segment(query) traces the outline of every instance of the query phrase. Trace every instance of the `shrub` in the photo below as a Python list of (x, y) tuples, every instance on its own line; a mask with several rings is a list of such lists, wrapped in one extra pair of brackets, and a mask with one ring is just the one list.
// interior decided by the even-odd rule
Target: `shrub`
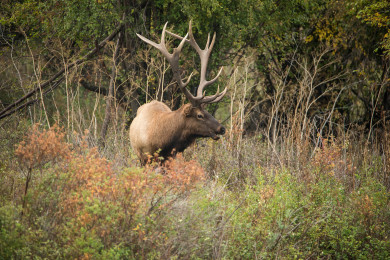
[(24, 209), (26, 205), (26, 198), (30, 182), (32, 178), (33, 170), (37, 169), (50, 162), (57, 161), (61, 159), (70, 159), (70, 152), (69, 145), (63, 141), (65, 133), (56, 125), (47, 130), (39, 130), (38, 125), (35, 124), (22, 142), (18, 143), (15, 153), (16, 157), (18, 158), (19, 164), (25, 177), (25, 184), (22, 208)]
[(227, 246), (227, 257), (232, 258), (239, 258), (250, 259), (258, 257), (273, 258), (277, 257), (294, 258), (349, 258), (372, 257), (381, 259), (388, 257), (390, 246), (388, 239), (389, 222), (388, 217), (389, 211), (388, 207), (389, 195), (381, 184), (374, 180), (357, 191), (349, 194), (344, 185), (331, 175), (325, 173), (318, 177), (317, 182), (302, 183), (298, 177), (285, 170), (278, 170), (275, 174), (275, 178), (267, 181), (261, 174), (257, 185), (248, 185), (243, 195), (236, 200), (237, 212), (232, 218)]
[(0, 259), (8, 259), (17, 258), (18, 254), (17, 252), (25, 247), (25, 242), (24, 237), (19, 235), (24, 232), (23, 231), (25, 227), (23, 225), (18, 219), (18, 209), (10, 205), (7, 205), (0, 207)]
[(69, 159), (70, 155), (70, 148), (68, 144), (63, 141), (65, 133), (56, 125), (47, 130), (40, 130), (37, 123), (35, 124), (30, 131), (26, 136), (24, 140), (18, 144), (15, 153), (19, 161), (20, 165), (30, 171), (35, 168), (39, 167), (51, 161), (62, 159)]
[[(16, 157), (23, 174), (31, 173), (31, 182), (25, 206), (17, 200), (3, 199), (0, 206), (0, 258), (132, 259), (136, 258), (159, 259), (163, 258), (184, 259), (197, 258), (206, 259), (237, 258), (242, 259), (265, 258), (388, 258), (390, 250), (390, 195), (378, 172), (384, 164), (375, 153), (358, 167), (352, 165), (348, 149), (335, 140), (326, 142), (322, 148), (314, 152), (313, 158), (301, 161), (299, 166), (274, 164), (275, 160), (269, 159), (266, 147), (260, 140), (247, 138), (242, 140), (243, 146), (235, 150), (227, 143), (198, 142), (207, 146), (201, 149), (191, 147), (185, 156), (190, 156), (197, 160), (186, 160), (179, 154), (176, 159), (170, 159), (161, 166), (151, 165), (144, 168), (108, 160), (94, 147), (90, 148), (87, 143), (88, 131), (82, 136), (72, 136), (71, 140), (78, 140), (76, 144), (70, 145), (64, 141), (64, 133), (57, 127), (47, 130), (41, 130), (36, 127), (17, 148)], [(1, 167), (0, 172), (17, 173), (10, 162)], [(17, 181), (12, 185), (23, 188), (23, 183)], [(204, 171), (198, 161), (205, 165), (208, 171)], [(24, 191), (20, 190), (18, 197), (22, 197)]]

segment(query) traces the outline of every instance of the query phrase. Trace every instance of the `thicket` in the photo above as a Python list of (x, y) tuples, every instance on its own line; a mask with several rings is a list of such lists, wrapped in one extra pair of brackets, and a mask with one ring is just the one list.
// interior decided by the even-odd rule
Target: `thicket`
[[(108, 160), (94, 148), (89, 148), (91, 134), (87, 131), (82, 135), (73, 134), (74, 142), (65, 141), (63, 130), (56, 126), (46, 130), (36, 125), (27, 130), (17, 146), (10, 149), (14, 155), (2, 151), (1, 158), (0, 255), (1, 259), (40, 258), (116, 259), (130, 258), (143, 259), (180, 258), (239, 258), (243, 259), (266, 258), (365, 258), (384, 259), (390, 257), (390, 200), (388, 180), (388, 157), (354, 139), (346, 138), (342, 143), (340, 139), (324, 140), (322, 147), (315, 151), (313, 157), (302, 156), (289, 159), (300, 162), (300, 166), (284, 161), (280, 166), (270, 146), (257, 137), (245, 138), (239, 146), (234, 145), (237, 135), (219, 142), (203, 140), (163, 167), (149, 166), (141, 169), (131, 155), (123, 164), (116, 160)], [(128, 152), (126, 145), (119, 147), (110, 147), (119, 157)], [(6, 146), (7, 133), (2, 132), (2, 145)], [(352, 142), (359, 147), (347, 145)]]
[[(390, 259), (390, 140), (388, 119), (390, 108), (389, 68), (389, 2), (380, 0), (321, 0), (179, 1), (82, 0), (48, 1), (29, 0), (9, 1), (0, 2), (0, 259), (46, 258), (51, 259), (235, 259), (279, 258), (286, 259)], [(172, 79), (170, 68), (158, 52), (143, 44), (134, 34), (139, 33), (153, 40), (157, 39), (166, 20), (171, 31), (184, 35), (192, 18), (195, 37), (202, 47), (209, 32), (217, 31), (217, 39), (209, 66), (210, 78), (217, 72), (213, 69), (224, 65), (225, 69), (218, 82), (229, 90), (222, 102), (207, 108), (228, 130), (218, 142), (202, 139), (162, 167), (155, 165), (142, 168), (130, 147), (127, 128), (139, 106), (154, 99), (162, 100), (174, 109), (185, 102)], [(184, 48), (181, 64), (185, 75), (195, 72), (189, 88), (193, 92), (199, 76), (199, 60), (189, 48)], [(172, 38), (168, 38), (168, 45), (176, 46)], [(206, 92), (215, 93), (216, 84)]]

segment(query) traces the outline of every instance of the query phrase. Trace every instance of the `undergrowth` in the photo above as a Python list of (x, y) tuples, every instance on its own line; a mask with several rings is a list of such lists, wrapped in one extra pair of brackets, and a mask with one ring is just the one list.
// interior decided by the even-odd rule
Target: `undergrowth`
[[(105, 149), (114, 152), (109, 159), (88, 142), (89, 132), (68, 134), (68, 140), (78, 140), (67, 143), (65, 133), (58, 125), (46, 130), (35, 124), (22, 138), (23, 126), (14, 132), (16, 146), (11, 147), (7, 138), (0, 139), (7, 151), (1, 152), (0, 177), (0, 259), (44, 258), (51, 259), (209, 259), (306, 258), (335, 259), (385, 259), (390, 257), (390, 198), (386, 175), (387, 157), (363, 145), (348, 146), (348, 142), (334, 138), (324, 139), (322, 146), (305, 154), (301, 153), (304, 158), (289, 158), (283, 155), (281, 146), (279, 159), (259, 136), (243, 138), (240, 146), (228, 139), (217, 142), (202, 140), (187, 150), (185, 154), (167, 162), (161, 168), (153, 164), (145, 168), (140, 167), (131, 154), (126, 161), (124, 154), (130, 153), (125, 147)], [(121, 164), (114, 158), (121, 158)]]

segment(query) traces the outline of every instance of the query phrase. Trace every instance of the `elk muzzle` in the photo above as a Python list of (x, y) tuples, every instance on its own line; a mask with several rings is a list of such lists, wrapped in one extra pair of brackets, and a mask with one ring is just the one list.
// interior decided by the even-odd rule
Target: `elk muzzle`
[(224, 128), (221, 124), (221, 126), (219, 126), (215, 132), (216, 133), (211, 133), (211, 136), (210, 137), (214, 140), (218, 140), (221, 138), (217, 135), (224, 135), (226, 131), (225, 126)]
[(221, 126), (219, 128), (218, 126), (217, 133), (217, 134), (224, 135), (226, 131), (225, 127)]

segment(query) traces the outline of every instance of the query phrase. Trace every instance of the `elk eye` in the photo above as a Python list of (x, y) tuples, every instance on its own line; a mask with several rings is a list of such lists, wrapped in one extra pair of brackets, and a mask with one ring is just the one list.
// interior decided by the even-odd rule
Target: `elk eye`
[(199, 119), (203, 119), (203, 115), (202, 114), (198, 114), (197, 117)]

